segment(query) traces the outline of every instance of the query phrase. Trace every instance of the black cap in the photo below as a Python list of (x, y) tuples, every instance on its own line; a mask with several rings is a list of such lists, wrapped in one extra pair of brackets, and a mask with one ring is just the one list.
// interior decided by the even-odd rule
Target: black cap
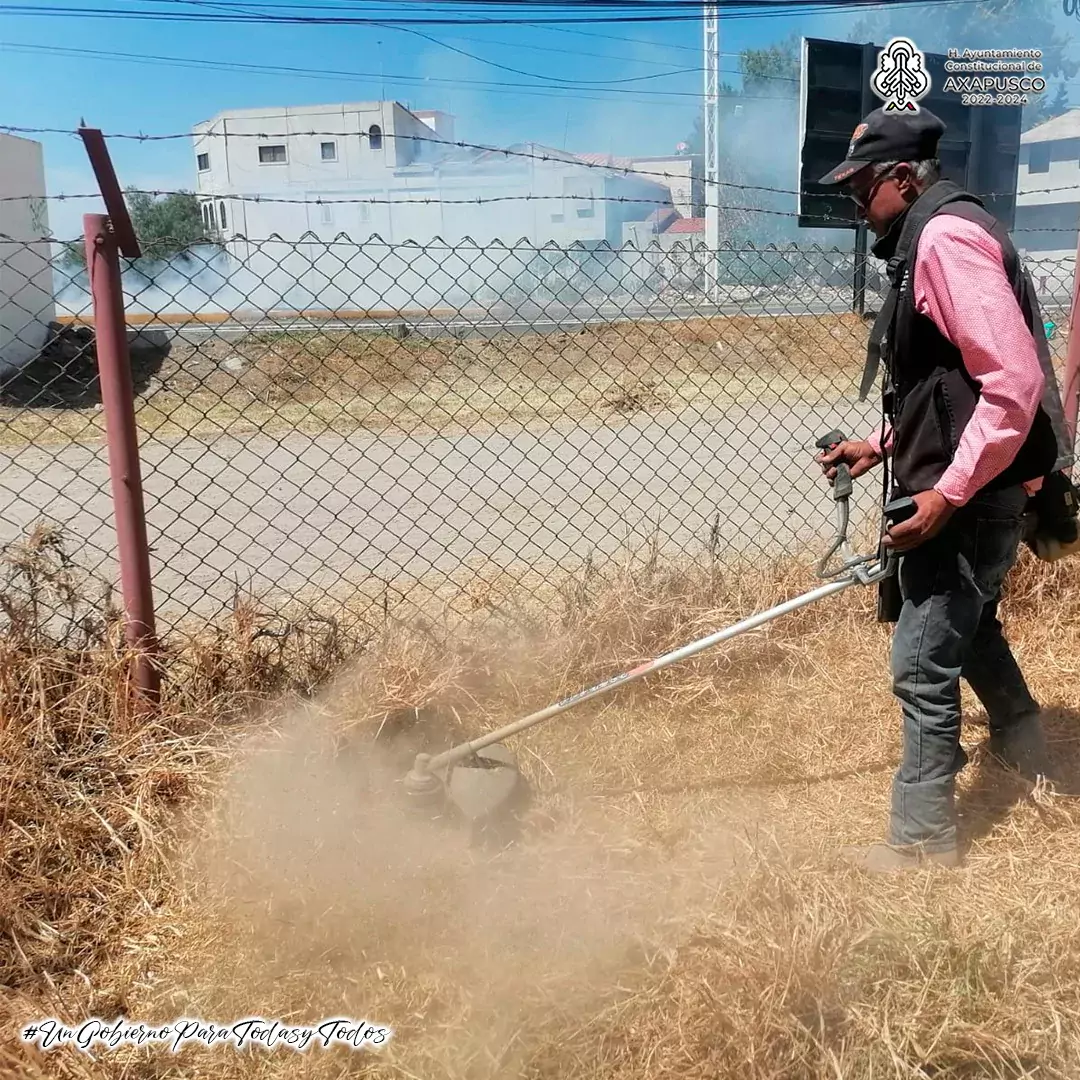
[(939, 140), (946, 129), (944, 123), (927, 109), (899, 112), (878, 108), (866, 116), (854, 131), (848, 150), (847, 158), (818, 181), (821, 185), (836, 185), (844, 182), (870, 164), (887, 161), (915, 161), (936, 158)]

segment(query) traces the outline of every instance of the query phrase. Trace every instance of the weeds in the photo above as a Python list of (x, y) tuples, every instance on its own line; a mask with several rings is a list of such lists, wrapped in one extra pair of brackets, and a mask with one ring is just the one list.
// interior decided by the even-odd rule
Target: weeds
[[(887, 631), (873, 622), (873, 590), (851, 590), (521, 736), (513, 746), (537, 793), (536, 816), (522, 851), (478, 860), (445, 837), (399, 882), (388, 872), (410, 833), (392, 832), (385, 844), (356, 808), (356, 771), (379, 744), (409, 753), (507, 720), (800, 591), (813, 581), (813, 569), (791, 561), (735, 572), (707, 552), (698, 564), (667, 565), (652, 551), (606, 565), (590, 559), (549, 610), (519, 605), (497, 576), (469, 594), (460, 614), (440, 609), (419, 620), (376, 609), (351, 632), (306, 610), (272, 613), (239, 598), (229, 623), (168, 643), (161, 714), (154, 723), (121, 735), (127, 664), (114, 609), (79, 602), (75, 572), (58, 535), (40, 531), (12, 556), (10, 585), (0, 597), (9, 626), (0, 643), (0, 913), (6, 1042), (0, 1040), (0, 1075), (69, 1080), (268, 1080), (363, 1075), (431, 1080), (678, 1078), (1069, 1077), (1080, 1071), (1080, 956), (1075, 931), (1077, 809), (1067, 797), (1029, 788), (981, 753), (978, 704), (966, 702), (971, 764), (961, 777), (960, 808), (970, 848), (965, 869), (881, 882), (861, 879), (835, 858), (841, 844), (878, 839), (884, 827), (899, 732), (887, 680)], [(304, 1022), (331, 1015), (371, 1016), (396, 1028), (392, 1047), (378, 1054), (201, 1052), (33, 1055), (10, 1035), (21, 1021), (119, 1014), (153, 1022), (190, 1014), (220, 1021), (254, 1013)], [(1007, 630), (1046, 713), (1050, 742), (1065, 772), (1080, 775), (1080, 574), (1074, 559), (1049, 567), (1024, 555), (1002, 605)], [(259, 762), (280, 759), (234, 832), (210, 828), (240, 761)], [(193, 860), (218, 844), (234, 863), (231, 878), (201, 877)], [(33, 623), (57, 597), (65, 617), (48, 630)], [(250, 844), (261, 836), (269, 854), (262, 864)], [(283, 749), (289, 714), (297, 751)], [(291, 845), (310, 833), (319, 843), (308, 851)], [(317, 756), (323, 733), (337, 756)]]

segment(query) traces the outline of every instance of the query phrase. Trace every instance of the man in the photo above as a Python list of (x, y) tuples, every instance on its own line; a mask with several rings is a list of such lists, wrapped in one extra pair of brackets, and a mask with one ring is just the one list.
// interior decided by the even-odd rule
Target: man
[(997, 612), (1002, 584), (1017, 555), (1028, 497), (1057, 461), (1058, 446), (1049, 415), (1041, 403), (1047, 383), (1034, 334), (1042, 326), (1035, 299), (1006, 232), (974, 197), (941, 177), (936, 147), (945, 127), (930, 111), (895, 114), (878, 108), (856, 128), (846, 159), (819, 182), (843, 187), (878, 238), (872, 253), (888, 262), (892, 292), (870, 339), (883, 364), (885, 424), (863, 441), (846, 441), (818, 459), (831, 480), (842, 460), (856, 478), (889, 458), (893, 475), (892, 495), (911, 495), (918, 510), (907, 520), (888, 529), (882, 544), (899, 555), (899, 608), (892, 645), (892, 676), (903, 719), (903, 759), (894, 779), (888, 842), (852, 854), (865, 871), (879, 873), (908, 869), (930, 862), (953, 866), (960, 862), (954, 806), (955, 777), (968, 760), (961, 746), (960, 678), (965, 678), (988, 712), (993, 753), (1031, 777), (1047, 771), (1038, 707), (1003, 635)]

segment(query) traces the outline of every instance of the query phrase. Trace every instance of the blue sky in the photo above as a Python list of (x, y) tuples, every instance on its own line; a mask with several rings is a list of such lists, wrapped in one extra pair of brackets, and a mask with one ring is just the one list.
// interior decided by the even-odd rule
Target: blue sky
[[(224, 109), (354, 101), (393, 97), (413, 107), (441, 109), (456, 115), (459, 140), (501, 144), (531, 140), (571, 150), (640, 154), (671, 152), (690, 132), (698, 109), (701, 84), (700, 22), (587, 25), (575, 32), (539, 27), (419, 27), (443, 46), (398, 29), (358, 26), (194, 24), (5, 14), (0, 67), (0, 100), (6, 103), (0, 122), (29, 127), (75, 128), (81, 119), (108, 132), (178, 133)], [(792, 33), (845, 39), (856, 15), (840, 14), (721, 20), (722, 77), (733, 83), (739, 49), (776, 43)], [(193, 188), (195, 171), (188, 141), (111, 144), (122, 184), (158, 189)], [(66, 136), (36, 136), (44, 143), (49, 195), (96, 190), (80, 142)], [(309, 69), (317, 75), (184, 68), (154, 61), (139, 63), (76, 54), (85, 47), (108, 52)], [(98, 209), (97, 203), (51, 203), (50, 222), (57, 237), (79, 235), (81, 213)], [(58, 54), (19, 50), (22, 45), (72, 51)], [(551, 81), (580, 82), (574, 89), (551, 89)], [(642, 76), (660, 76), (643, 82), (612, 83)], [(499, 70), (492, 63), (519, 69), (524, 75)], [(388, 16), (405, 6), (387, 3)], [(445, 46), (475, 54), (475, 60)]]

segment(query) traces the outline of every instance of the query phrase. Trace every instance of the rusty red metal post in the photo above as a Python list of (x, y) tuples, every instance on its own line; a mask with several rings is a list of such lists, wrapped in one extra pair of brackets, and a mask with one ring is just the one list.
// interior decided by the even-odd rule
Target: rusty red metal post
[(1080, 317), (1080, 233), (1078, 239), (1076, 262), (1074, 266), (1074, 281), (1069, 323), (1069, 332), (1063, 399), (1066, 422), (1071, 445), (1075, 450), (1076, 444), (1078, 412), (1080, 412), (1080, 325), (1078, 321)]
[(125, 320), (118, 241), (107, 216), (88, 214), (83, 218), (87, 269), (93, 305), (96, 349), (107, 440), (123, 599), (126, 616), (126, 642), (138, 652), (134, 684), (143, 701), (157, 702), (161, 679), (156, 662), (157, 642), (132, 378)]

